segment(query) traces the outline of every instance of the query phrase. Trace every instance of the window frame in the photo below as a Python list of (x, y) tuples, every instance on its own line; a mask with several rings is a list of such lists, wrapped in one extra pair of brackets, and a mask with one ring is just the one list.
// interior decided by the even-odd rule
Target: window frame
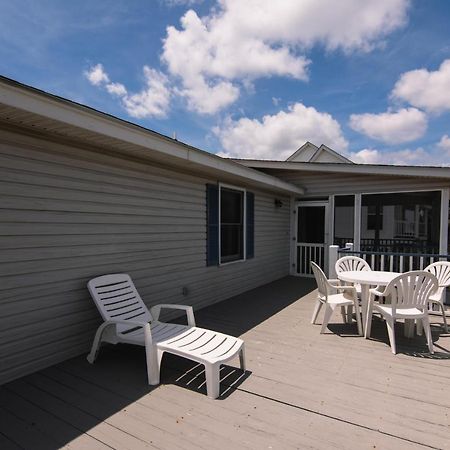
[[(247, 260), (247, 194), (247, 190), (244, 188), (224, 183), (219, 183), (218, 186), (219, 190), (218, 195), (218, 245), (218, 257), (219, 261), (217, 265), (222, 266), (243, 262)], [(234, 260), (222, 262), (222, 246), (221, 239), (222, 229), (221, 206), (222, 198), (221, 194), (222, 192), (222, 188), (227, 189), (238, 191), (242, 192), (243, 196), (242, 213), (242, 225), (243, 247), (243, 258)]]

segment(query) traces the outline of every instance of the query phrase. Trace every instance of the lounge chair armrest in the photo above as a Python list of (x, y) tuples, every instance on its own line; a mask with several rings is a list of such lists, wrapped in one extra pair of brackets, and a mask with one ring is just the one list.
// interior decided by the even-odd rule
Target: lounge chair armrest
[(144, 329), (144, 335), (145, 343), (151, 345), (152, 343), (152, 338), (150, 324), (147, 322), (142, 321), (126, 320), (109, 320), (101, 324), (97, 332), (101, 334), (107, 328), (113, 326), (117, 327), (117, 325), (124, 325), (132, 327), (139, 327)]
[(162, 308), (171, 309), (177, 309), (186, 311), (188, 326), (196, 326), (194, 314), (192, 306), (187, 305), (169, 304), (159, 304), (150, 308), (150, 312), (154, 320), (159, 320), (160, 313)]

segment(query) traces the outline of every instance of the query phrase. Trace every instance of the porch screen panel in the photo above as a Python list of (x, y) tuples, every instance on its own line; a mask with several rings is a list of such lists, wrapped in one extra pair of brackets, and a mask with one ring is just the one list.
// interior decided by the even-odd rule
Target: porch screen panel
[(354, 237), (354, 213), (355, 199), (354, 195), (343, 195), (341, 196), (335, 196), (334, 205), (334, 237), (333, 244), (343, 248), (346, 243), (353, 243)]
[(362, 195), (361, 222), (361, 251), (434, 254), (439, 253), (440, 222), (440, 210), (441, 194), (439, 190), (429, 192), (417, 192)]

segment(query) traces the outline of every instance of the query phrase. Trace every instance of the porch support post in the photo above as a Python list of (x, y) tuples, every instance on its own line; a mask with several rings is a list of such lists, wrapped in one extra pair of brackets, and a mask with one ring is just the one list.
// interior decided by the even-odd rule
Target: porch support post
[(354, 247), (353, 247), (355, 251), (360, 251), (361, 228), (361, 194), (355, 194), (354, 220)]
[(335, 269), (335, 265), (338, 258), (338, 254), (339, 246), (335, 245), (330, 245), (329, 248), (328, 270), (328, 278), (334, 279), (337, 277)]
[(449, 204), (449, 188), (443, 188), (441, 194), (441, 199), (440, 222), (440, 242), (439, 253), (442, 255), (448, 255), (448, 226)]
[(290, 231), (289, 236), (290, 258), (290, 268), (289, 272), (292, 276), (296, 274), (296, 236), (297, 232), (296, 229), (297, 219), (296, 221), (297, 215), (296, 201), (295, 197), (291, 196), (290, 199)]

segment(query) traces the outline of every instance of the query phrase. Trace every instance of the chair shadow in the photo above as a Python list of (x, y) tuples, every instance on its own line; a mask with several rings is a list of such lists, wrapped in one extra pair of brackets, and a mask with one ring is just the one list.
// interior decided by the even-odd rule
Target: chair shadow
[[(398, 354), (403, 354), (409, 356), (425, 359), (447, 360), (450, 359), (450, 351), (438, 344), (438, 341), (447, 337), (439, 324), (432, 324), (431, 327), (433, 343), (435, 348), (434, 354), (430, 354), (424, 333), (421, 337), (415, 333), (413, 338), (405, 337), (404, 332), (405, 325), (401, 322), (397, 322), (395, 326), (396, 349)], [(370, 340), (376, 341), (385, 344), (390, 350), (390, 343), (385, 322), (380, 318), (374, 315), (373, 319)], [(443, 351), (436, 351), (436, 347), (442, 350)]]
[[(165, 385), (171, 384), (196, 392), (207, 395), (205, 373), (204, 366), (181, 357), (166, 353), (163, 358), (161, 369), (161, 383)], [(222, 365), (220, 372), (220, 394), (217, 400), (223, 400), (229, 397), (253, 372), (246, 370), (245, 372), (240, 369), (230, 365)]]

